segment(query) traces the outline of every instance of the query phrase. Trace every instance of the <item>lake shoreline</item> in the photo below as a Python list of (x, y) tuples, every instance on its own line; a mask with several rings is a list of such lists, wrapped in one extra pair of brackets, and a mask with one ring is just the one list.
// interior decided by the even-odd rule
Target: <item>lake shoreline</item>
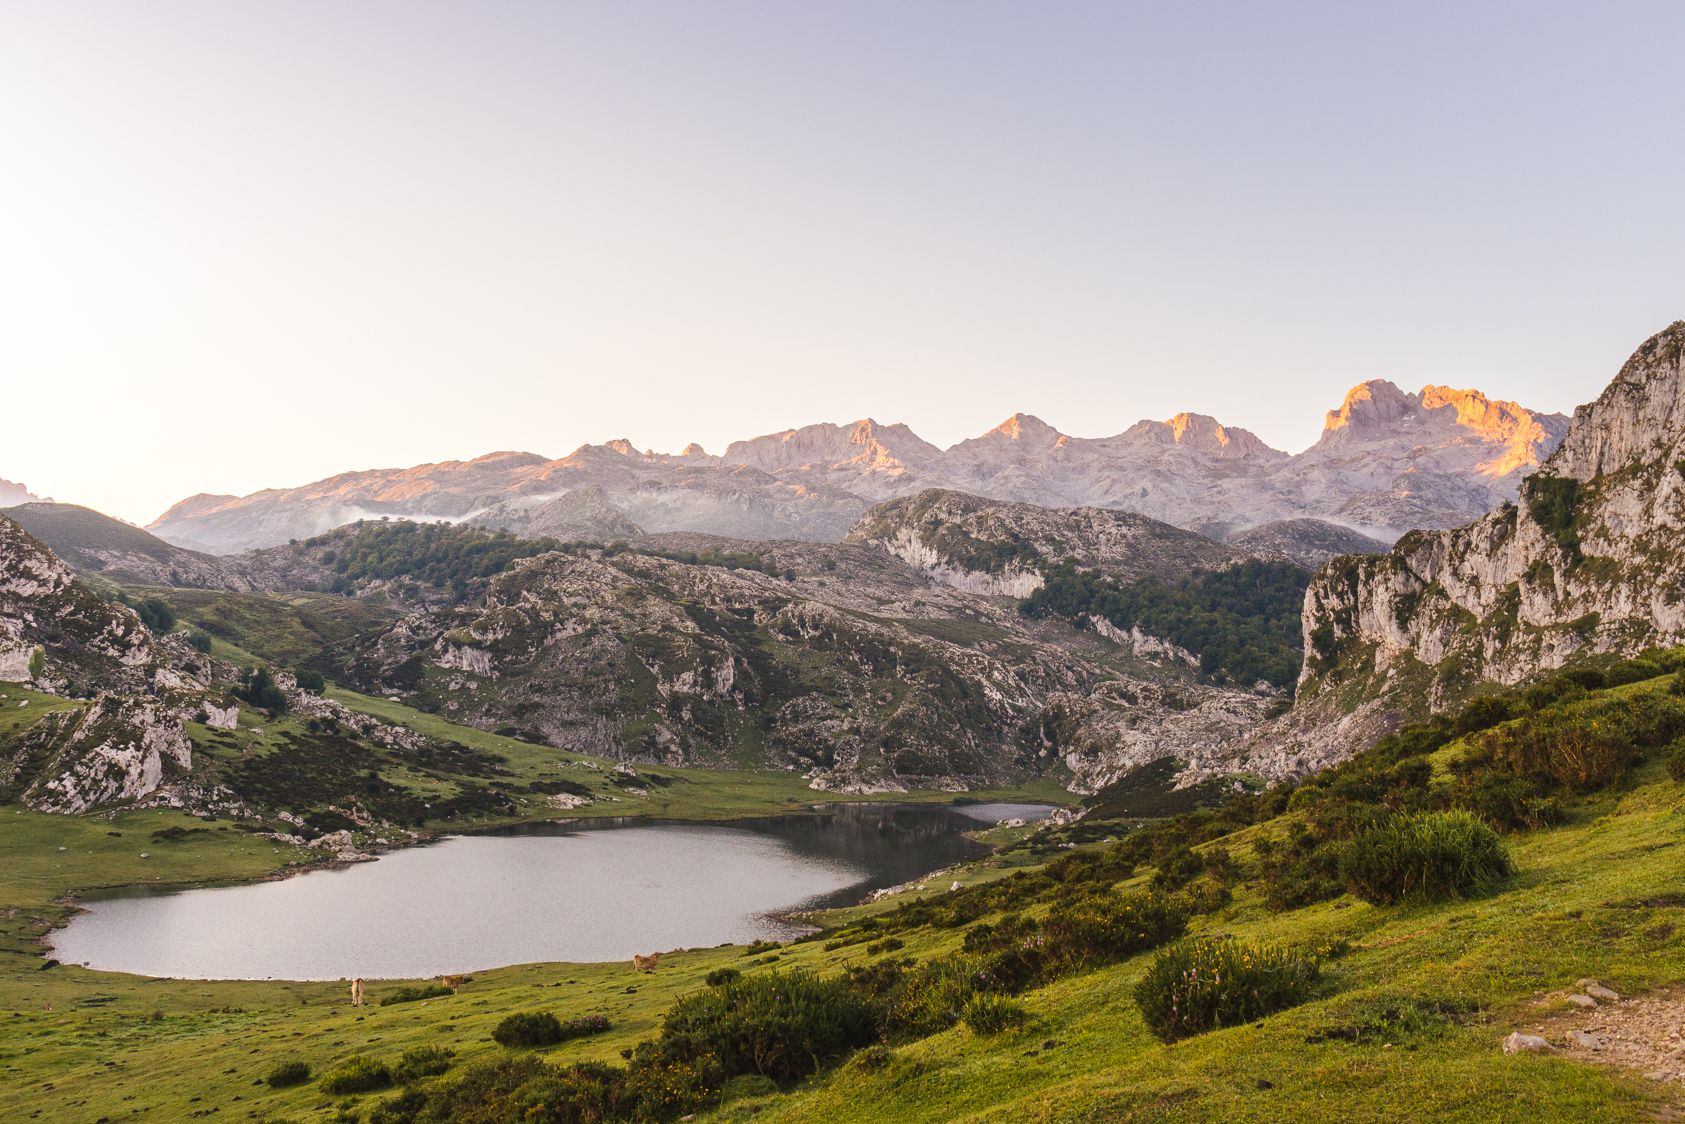
[[(616, 939), (646, 947), (675, 937), (673, 949), (709, 947), (721, 937), (730, 943), (759, 939), (793, 940), (813, 932), (825, 911), (862, 905), (887, 886), (898, 888), (952, 867), (985, 859), (995, 846), (976, 837), (1027, 810), (1037, 816), (1053, 815), (1056, 805), (1004, 805), (1000, 820), (966, 815), (947, 803), (892, 801), (811, 802), (798, 810), (706, 820), (648, 817), (571, 817), (482, 826), (463, 832), (429, 832), (369, 851), (364, 859), (327, 854), (316, 860), (296, 860), (252, 877), (124, 883), (82, 887), (58, 899), (64, 914), (35, 940), (43, 959), (143, 979), (281, 981), (341, 979), (338, 973), (280, 966), (290, 960), (309, 959), (311, 947), (339, 947), (339, 941), (325, 938), (278, 946), (278, 974), (242, 967), (150, 971), (134, 962), (147, 930), (115, 930), (103, 938), (83, 932), (83, 940), (104, 940), (116, 962), (87, 947), (63, 947), (64, 934), (98, 906), (295, 881), (296, 876), (372, 865), (382, 858), (459, 840), (568, 838), (647, 829), (705, 832), (735, 828), (756, 847), (777, 841), (776, 861), (814, 872), (831, 870), (805, 889), (759, 890), (814, 899), (775, 906), (749, 906), (727, 919), (706, 894), (681, 911), (638, 920), (626, 917), (619, 901), (592, 900), (601, 887), (578, 884), (557, 899), (569, 902), (571, 927), (548, 932), (542, 939), (584, 941), (594, 951), (509, 951), (510, 959), (495, 959), (466, 970), (454, 962), (442, 971), (487, 970), (534, 962), (609, 963), (621, 958), (618, 952), (603, 952), (601, 941)], [(715, 862), (750, 862), (734, 876), (728, 867), (718, 873), (739, 894), (759, 885), (768, 860), (740, 855), (743, 844), (687, 841), (681, 859), (701, 866), (683, 888), (692, 893), (716, 872)], [(357, 921), (341, 933), (347, 919), (361, 916), (356, 909), (312, 915), (308, 908), (300, 915), (308, 923), (331, 925), (354, 946), (372, 943), (380, 931), (372, 921)], [(606, 867), (573, 868), (554, 864), (567, 878), (616, 882), (615, 847), (593, 858), (593, 864), (608, 860)], [(372, 965), (359, 973), (365, 978), (396, 979), (427, 978), (419, 969), (444, 963), (437, 959), (376, 972)], [(522, 904), (506, 932), (494, 931), (491, 944), (538, 940), (522, 920), (528, 907)], [(506, 886), (502, 896), (480, 903), (473, 916), (497, 916), (523, 897)], [(154, 907), (118, 905), (115, 911), (133, 925)], [(219, 955), (213, 948), (161, 952), (165, 959)], [(191, 931), (220, 934), (224, 926), (213, 921)], [(471, 875), (462, 882), (471, 899), (480, 877)], [(394, 870), (382, 883), (361, 882), (362, 886), (380, 886), (406, 873)], [(639, 924), (651, 925), (648, 942), (637, 937)], [(250, 949), (226, 954), (249, 964)], [(378, 960), (405, 955), (382, 947)], [(440, 921), (456, 921), (448, 905)], [(938, 865), (920, 869), (921, 855)], [(295, 918), (274, 927), (291, 929)]]

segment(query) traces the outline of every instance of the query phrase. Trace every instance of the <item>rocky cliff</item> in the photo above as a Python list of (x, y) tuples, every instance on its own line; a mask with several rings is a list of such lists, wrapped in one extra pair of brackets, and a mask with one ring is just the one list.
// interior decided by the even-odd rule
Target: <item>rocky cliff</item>
[(1595, 402), (1580, 407), (1555, 453), (1521, 485), (1519, 498), (1459, 529), (1411, 532), (1384, 555), (1338, 558), (1318, 572), (1307, 592), (1303, 621), (1306, 655), (1295, 714), (1243, 751), (1261, 771), (1312, 768), (1405, 718), (1439, 708), (1489, 684), (1511, 684), (1578, 659), (1685, 643), (1685, 321), (1677, 323), (1643, 343)]
[(112, 687), (135, 687), (144, 683), (155, 660), (153, 639), (134, 612), (119, 604), (107, 602), (76, 581), (69, 567), (13, 520), (0, 515), (0, 680), (30, 680), (71, 693)]
[[(1079, 789), (1097, 787), (1140, 763), (1170, 754), (1202, 758), (1257, 719), (1271, 699), (1258, 693), (1210, 687), (1174, 657), (1139, 658), (1099, 634), (1021, 617), (1013, 604), (952, 587), (868, 544), (736, 543), (666, 536), (658, 543), (672, 558), (637, 551), (579, 550), (524, 559), (493, 580), (481, 603), (412, 614), (375, 643), (354, 668), (367, 685), (482, 728), (517, 730), (529, 740), (637, 761), (783, 767), (803, 773), (816, 788), (868, 791), (980, 787), (1065, 766)], [(1223, 548), (1188, 535), (1214, 554)]]

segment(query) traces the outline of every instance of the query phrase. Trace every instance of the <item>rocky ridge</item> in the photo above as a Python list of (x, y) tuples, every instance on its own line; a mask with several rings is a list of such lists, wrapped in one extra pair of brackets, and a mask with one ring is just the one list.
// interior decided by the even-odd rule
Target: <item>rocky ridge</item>
[[(1136, 651), (1101, 634), (1019, 616), (1014, 603), (944, 583), (866, 542), (753, 544), (668, 536), (659, 545), (739, 559), (750, 546), (762, 551), (755, 566), (692, 562), (635, 551), (581, 549), (524, 559), (493, 580), (482, 602), (411, 614), (374, 644), (355, 669), (367, 688), (395, 694), (470, 726), (519, 730), (525, 739), (645, 763), (779, 766), (803, 773), (815, 788), (852, 791), (983, 787), (1065, 766), (1076, 789), (1097, 788), (1139, 764), (1170, 754), (1204, 758), (1260, 716), (1270, 695), (1203, 685), (1176, 652)], [(1224, 554), (1218, 545), (1170, 528), (1210, 557)]]
[(1520, 487), (1520, 497), (1460, 529), (1408, 533), (1386, 554), (1338, 558), (1319, 571), (1307, 592), (1303, 622), (1306, 655), (1295, 711), (1238, 750), (1245, 767), (1268, 773), (1299, 772), (1325, 764), (1404, 720), (1443, 708), (1488, 684), (1508, 685), (1573, 661), (1685, 643), (1685, 356), (1684, 320), (1645, 341), (1596, 400), (1579, 408), (1557, 451)]
[[(935, 487), (1050, 507), (1097, 507), (1135, 512), (1188, 528), (1219, 521), (1235, 528), (1314, 517), (1390, 539), (1408, 528), (1457, 526), (1515, 495), (1519, 480), (1553, 449), (1567, 421), (1466, 390), (1430, 386), (1412, 394), (1377, 379), (1355, 388), (1328, 418), (1320, 441), (1295, 456), (1271, 448), (1253, 434), (1205, 415), (1185, 413), (1164, 421), (1143, 421), (1110, 438), (1076, 438), (1026, 414), (1016, 414), (989, 432), (942, 451), (904, 427), (866, 419), (847, 425), (813, 425), (734, 443), (719, 457), (693, 445), (677, 456), (640, 451), (627, 440), (584, 446), (558, 461), (513, 451), (404, 469), (347, 473), (297, 488), (268, 490), (243, 497), (198, 495), (173, 506), (149, 528), (179, 546), (223, 554), (305, 538), (358, 519), (382, 516), (475, 521), (524, 533), (540, 533), (544, 522), (604, 538), (622, 537), (634, 526), (647, 533), (698, 532), (741, 538), (839, 541), (871, 504)], [(574, 508), (561, 500), (576, 491), (588, 493)]]

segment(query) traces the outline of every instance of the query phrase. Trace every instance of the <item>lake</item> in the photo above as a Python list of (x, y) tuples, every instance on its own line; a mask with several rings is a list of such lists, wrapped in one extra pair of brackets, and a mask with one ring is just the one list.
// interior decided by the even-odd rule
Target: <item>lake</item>
[(779, 912), (847, 904), (878, 888), (904, 883), (988, 851), (962, 833), (1010, 818), (1043, 819), (1052, 809), (1039, 805), (841, 804), (815, 813), (706, 824), (590, 819), (483, 835), (458, 836), (386, 854), (376, 861), (250, 885), (161, 892), (143, 889), (85, 900), (85, 910), (52, 936), (53, 955), (67, 963), (151, 976), (212, 979), (422, 978), (536, 961), (608, 962), (654, 951), (792, 937), (806, 931)]

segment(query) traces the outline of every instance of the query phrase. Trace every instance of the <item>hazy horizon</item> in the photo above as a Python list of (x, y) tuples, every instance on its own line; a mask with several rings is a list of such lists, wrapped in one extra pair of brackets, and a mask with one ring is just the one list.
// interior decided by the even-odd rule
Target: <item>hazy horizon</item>
[(617, 437), (664, 452), (869, 415), (947, 447), (1023, 410), (1074, 436), (1099, 437), (1183, 411), (1209, 414), (1290, 452), (1310, 445), (1347, 388), (1370, 378), (1471, 388), (1539, 410), (1566, 412), (1597, 395), (1634, 346), (1685, 312), (1679, 281), (1677, 79), (1642, 53), (1685, 29), (1685, 10), (1669, 4), (1163, 5), (1104, 3), (491, 3), (160, 0), (146, 5), (12, 3), (0, 64), (0, 309), (0, 370), (10, 416), (0, 476), (144, 525), (185, 496), (298, 485), (344, 471), (470, 458), (505, 448), (554, 456)]

